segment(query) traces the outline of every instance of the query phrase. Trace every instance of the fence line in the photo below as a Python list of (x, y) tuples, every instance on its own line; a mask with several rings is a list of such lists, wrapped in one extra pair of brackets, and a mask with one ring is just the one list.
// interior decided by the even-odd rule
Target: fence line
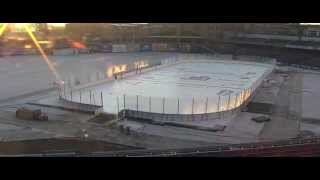
[[(89, 91), (89, 93), (84, 93), (81, 90), (77, 91), (70, 90), (69, 95), (64, 99), (79, 103), (103, 106), (106, 111), (110, 111), (112, 113), (117, 113), (124, 109), (131, 110), (165, 114), (202, 114), (219, 112), (223, 112), (233, 110), (244, 104), (251, 95), (250, 89), (244, 89), (244, 90), (234, 95), (229, 94), (224, 96), (218, 95), (211, 97), (201, 97), (183, 98), (179, 97), (173, 98), (161, 97), (163, 98), (141, 96), (139, 95), (133, 96), (124, 94), (122, 95), (112, 95), (106, 94), (101, 91), (99, 92), (93, 91)], [(63, 98), (63, 93), (60, 98)], [(100, 97), (96, 95), (100, 95)]]
[[(224, 96), (217, 95), (213, 97), (194, 97), (191, 99), (186, 98), (182, 99), (178, 97), (174, 98), (167, 98), (147, 97), (136, 95), (137, 96), (122, 95), (118, 95), (111, 97), (101, 92), (89, 91), (90, 94), (84, 93), (80, 90), (74, 92), (71, 83), (75, 81), (67, 77), (67, 83), (61, 88), (59, 88), (59, 98), (63, 98), (69, 100), (86, 104), (92, 104), (94, 105), (99, 104), (104, 107), (106, 111), (117, 113), (124, 109), (147, 112), (152, 113), (173, 114), (185, 115), (189, 114), (193, 115), (213, 113), (219, 112), (218, 114), (228, 111), (236, 112), (240, 108), (247, 103), (249, 98), (251, 98), (255, 93), (256, 88), (260, 85), (265, 78), (273, 69), (269, 69), (256, 81), (253, 84), (250, 88), (247, 88), (233, 95), (231, 94)], [(182, 58), (185, 62), (198, 58), (197, 62), (204, 62), (212, 60), (219, 60), (219, 57), (224, 56), (218, 54), (211, 56), (200, 55), (191, 57), (184, 54), (179, 54), (173, 58), (161, 61), (161, 65), (168, 66), (179, 63)], [(261, 58), (256, 61), (274, 65), (276, 60), (269, 58)], [(241, 57), (238, 59), (245, 59), (249, 64), (251, 59), (246, 57)], [(96, 79), (100, 79), (101, 75), (97, 72), (95, 73)], [(99, 97), (94, 95), (97, 93), (100, 94), (100, 103), (96, 100), (96, 96), (99, 100)], [(145, 69), (141, 73), (152, 70), (152, 69)], [(236, 60), (231, 60), (228, 62), (232, 62)], [(87, 81), (91, 81), (89, 77)], [(134, 96), (137, 100), (134, 101)], [(105, 76), (101, 78), (106, 78), (106, 74)], [(153, 69), (158, 67), (154, 66)]]
[[(164, 98), (151, 97), (139, 96), (140, 95), (133, 96), (122, 94), (124, 95), (107, 95), (102, 92), (90, 91), (89, 90), (89, 94), (82, 91), (74, 91), (71, 88), (69, 92), (64, 88), (60, 89), (59, 96), (60, 97), (68, 100), (85, 104), (100, 105), (107, 108), (104, 109), (111, 111), (115, 109), (117, 110), (112, 113), (117, 113), (123, 109), (134, 110), (139, 111), (152, 112), (166, 114), (202, 114), (227, 111), (233, 110), (246, 103), (249, 98), (253, 95), (255, 87), (251, 88), (247, 88), (238, 93), (233, 95), (229, 94), (224, 96), (218, 95), (211, 97), (193, 97), (192, 99), (184, 98), (181, 100), (181, 97), (171, 98), (162, 97)], [(98, 93), (100, 96), (100, 103), (96, 100)], [(133, 97), (137, 97), (135, 103), (131, 100)], [(116, 107), (113, 109), (107, 107), (112, 107), (112, 103)], [(120, 102), (122, 103), (120, 107)]]

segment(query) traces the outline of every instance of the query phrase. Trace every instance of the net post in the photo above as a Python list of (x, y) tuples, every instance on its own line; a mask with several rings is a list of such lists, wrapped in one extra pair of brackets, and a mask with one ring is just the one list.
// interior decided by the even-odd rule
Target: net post
[(206, 98), (205, 107), (205, 112), (207, 115), (208, 109), (208, 97)]
[(246, 91), (246, 104), (247, 106), (249, 95), (249, 88), (247, 88)]
[(217, 112), (219, 114), (219, 118), (221, 118), (220, 107), (220, 96), (219, 94), (218, 99)]
[(180, 101), (178, 97), (177, 102), (177, 114), (180, 114)]
[(246, 103), (245, 102), (245, 90), (244, 88), (242, 95), (242, 104)]
[(243, 93), (241, 90), (239, 98), (239, 107), (241, 107), (242, 103), (242, 99)]
[(245, 106), (246, 101), (246, 97), (247, 89), (244, 89), (243, 99), (243, 103)]
[(117, 96), (117, 113), (118, 115), (120, 110), (119, 103), (119, 96)]
[(91, 94), (89, 94), (90, 98), (90, 105), (92, 102), (92, 92), (91, 89), (89, 93)]
[(242, 93), (242, 105), (245, 101), (245, 88)]
[(71, 87), (71, 83), (70, 76), (68, 76), (68, 86)]
[(236, 97), (235, 98), (234, 108), (233, 106), (234, 109), (234, 113), (236, 111), (237, 105), (238, 94), (235, 94)]
[(139, 104), (138, 99), (138, 94), (136, 97), (136, 110), (138, 113), (138, 107), (139, 105), (138, 102)]
[(61, 99), (61, 88), (59, 87), (58, 91), (59, 95), (59, 99)]
[(220, 112), (220, 96), (219, 94), (218, 99), (217, 112)]
[(126, 97), (124, 93), (123, 98), (123, 106), (125, 110), (126, 108), (126, 101), (125, 97)]
[(93, 104), (96, 105), (95, 102), (95, 100), (94, 91), (92, 95), (93, 100)]
[(230, 94), (229, 94), (227, 106), (227, 110), (229, 110), (230, 102)]
[(194, 96), (192, 99), (192, 116), (194, 113)]
[(242, 104), (246, 103), (245, 102), (245, 88), (243, 91), (242, 100)]
[(71, 100), (72, 102), (73, 98), (72, 87), (70, 91)]
[(149, 96), (149, 111), (151, 114), (151, 96)]
[(66, 93), (66, 84), (64, 84), (63, 88), (64, 86), (64, 95), (65, 99), (67, 99), (66, 96), (67, 96)]
[(165, 112), (165, 98), (163, 96), (162, 103), (162, 109), (164, 115)]
[(101, 101), (101, 105), (103, 108), (104, 105), (103, 98), (103, 94), (102, 90), (100, 95)]

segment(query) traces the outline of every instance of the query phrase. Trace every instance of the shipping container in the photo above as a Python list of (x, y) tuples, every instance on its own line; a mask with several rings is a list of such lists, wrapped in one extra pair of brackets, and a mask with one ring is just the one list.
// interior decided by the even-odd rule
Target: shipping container
[(54, 49), (53, 51), (53, 55), (63, 55), (61, 56), (68, 55), (77, 55), (79, 53), (78, 50), (79, 49), (70, 48), (67, 48), (63, 49)]
[(36, 49), (32, 49), (18, 48), (2, 48), (0, 52), (1, 55), (4, 56), (10, 56), (25, 55), (34, 55), (38, 53)]
[(65, 38), (60, 38), (62, 39), (56, 39), (53, 43), (53, 48), (56, 49), (66, 49), (71, 48), (71, 45), (69, 41)]
[(175, 43), (169, 43), (167, 46), (167, 51), (172, 52), (176, 52), (177, 50), (177, 44)]
[(127, 51), (130, 52), (139, 52), (140, 50), (140, 44), (128, 44), (127, 47)]
[(108, 43), (105, 44), (101, 43), (93, 43), (95, 44), (90, 44), (89, 46), (90, 52), (95, 53), (107, 53), (112, 52), (112, 45)]
[(81, 49), (77, 49), (79, 54), (89, 54), (90, 52), (91, 51), (87, 48), (79, 48)]
[(152, 45), (150, 44), (142, 44), (141, 47), (141, 51), (144, 52), (152, 51)]
[(195, 43), (191, 45), (191, 50), (189, 50), (193, 53), (206, 53), (206, 50), (198, 44), (195, 44)]
[(102, 52), (107, 53), (113, 52), (112, 51), (112, 44), (106, 43), (108, 44), (103, 44), (102, 47)]
[(191, 45), (188, 43), (182, 43), (181, 45), (180, 43), (179, 50), (182, 52), (190, 52), (191, 50)]
[(112, 52), (127, 52), (127, 45), (123, 44), (113, 44), (112, 47)]
[(159, 52), (164, 52), (168, 51), (168, 44), (166, 43), (153, 43), (152, 46), (152, 51)]
[(36, 49), (24, 49), (24, 50), (23, 54), (26, 55), (34, 55), (38, 53), (38, 50)]

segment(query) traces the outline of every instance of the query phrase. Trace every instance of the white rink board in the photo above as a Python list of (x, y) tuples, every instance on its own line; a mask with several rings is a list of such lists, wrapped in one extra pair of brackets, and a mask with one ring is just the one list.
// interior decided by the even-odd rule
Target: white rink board
[[(195, 61), (181, 61), (180, 63), (123, 79), (114, 81), (101, 85), (83, 90), (81, 93), (81, 102), (90, 104), (89, 94), (90, 90), (94, 95), (91, 99), (91, 105), (94, 99), (95, 104), (101, 104), (101, 100), (100, 96), (102, 91), (103, 97), (104, 112), (115, 113), (122, 109), (138, 110), (148, 112), (171, 114), (198, 114), (215, 112), (230, 109), (235, 106), (237, 96), (246, 89), (253, 89), (257, 88), (265, 76), (272, 71), (274, 65), (252, 62), (211, 60), (207, 61), (193, 60)], [(79, 102), (80, 97), (78, 92), (74, 92), (73, 101)], [(218, 108), (218, 101), (220, 103)]]

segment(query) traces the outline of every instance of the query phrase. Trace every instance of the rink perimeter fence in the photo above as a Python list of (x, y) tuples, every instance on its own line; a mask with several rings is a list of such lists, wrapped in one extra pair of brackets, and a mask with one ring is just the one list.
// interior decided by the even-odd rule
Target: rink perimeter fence
[(186, 120), (203, 119), (217, 119), (229, 116), (232, 116), (245, 107), (255, 94), (257, 88), (261, 85), (263, 81), (273, 70), (276, 64), (276, 60), (271, 58), (255, 56), (239, 56), (237, 60), (231, 60), (233, 55), (219, 54), (212, 55), (192, 54), (178, 54), (164, 59), (159, 63), (150, 64), (146, 67), (140, 67), (135, 64), (129, 64), (126, 72), (116, 74), (111, 77), (105, 77), (101, 79), (97, 78), (97, 82), (103, 82), (107, 83), (120, 79), (127, 78), (131, 76), (136, 76), (140, 74), (175, 65), (179, 63), (192, 62), (209, 62), (213, 60), (217, 61), (233, 63), (250, 64), (265, 66), (271, 67), (253, 83), (251, 87), (247, 88), (236, 94), (225, 94), (207, 97), (196, 97), (182, 98), (178, 97), (174, 98), (162, 97), (149, 97), (137, 95), (112, 95), (102, 92), (86, 90), (86, 86), (77, 86), (70, 81), (67, 81), (64, 86), (59, 89), (59, 98), (69, 102), (87, 105), (100, 106), (102, 111), (119, 115), (119, 117), (131, 117), (164, 120), (173, 120), (182, 119)]

